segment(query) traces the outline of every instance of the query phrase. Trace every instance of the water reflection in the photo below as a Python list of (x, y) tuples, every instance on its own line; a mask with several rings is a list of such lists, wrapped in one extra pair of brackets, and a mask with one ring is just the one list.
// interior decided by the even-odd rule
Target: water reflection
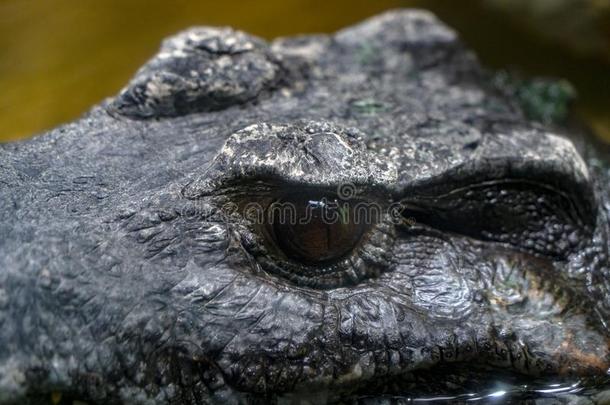
[[(420, 396), (382, 395), (382, 399), (386, 400), (392, 403), (425, 403), (429, 404), (438, 403), (504, 403), (514, 401), (533, 401), (530, 403), (564, 403), (576, 396), (581, 399), (589, 398), (595, 403), (607, 403), (594, 401), (606, 401), (610, 396), (610, 372), (608, 378), (602, 378), (584, 379), (573, 382), (538, 384), (534, 383), (521, 385), (497, 384), (502, 387), (476, 392), (470, 392), (445, 396)], [(378, 403), (379, 397), (372, 397), (364, 396), (359, 398), (364, 403)], [(547, 402), (551, 400), (560, 400), (563, 402)]]

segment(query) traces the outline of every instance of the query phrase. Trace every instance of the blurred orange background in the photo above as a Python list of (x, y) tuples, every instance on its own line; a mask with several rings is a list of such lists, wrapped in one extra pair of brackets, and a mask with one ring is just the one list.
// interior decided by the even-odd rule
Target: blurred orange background
[(610, 142), (610, 0), (374, 0), (335, 0), (331, 1), (297, 0), (248, 0), (198, 1), (174, 0), (0, 0), (0, 141), (24, 138), (77, 117), (96, 103), (117, 93), (139, 66), (155, 53), (163, 37), (192, 25), (230, 25), (268, 39), (300, 33), (331, 32), (389, 8), (414, 7), (430, 9), (459, 32), (465, 42), (477, 52), (485, 65), (495, 68), (512, 68), (530, 75), (542, 75), (566, 78), (574, 85), (579, 95), (575, 110), (603, 138)]

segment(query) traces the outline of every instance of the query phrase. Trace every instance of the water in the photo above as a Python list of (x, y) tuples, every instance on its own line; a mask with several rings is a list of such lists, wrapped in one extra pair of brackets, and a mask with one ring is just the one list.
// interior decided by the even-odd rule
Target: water
[(403, 404), (437, 404), (442, 403), (461, 404), (482, 404), (493, 403), (510, 404), (514, 403), (539, 404), (610, 404), (610, 369), (609, 375), (605, 377), (578, 380), (570, 382), (554, 383), (545, 383), (533, 381), (528, 384), (517, 385), (497, 382), (494, 388), (473, 392), (467, 392), (450, 395), (424, 395), (420, 396), (398, 395), (364, 396), (359, 397), (358, 401), (364, 404), (378, 404), (382, 403)]

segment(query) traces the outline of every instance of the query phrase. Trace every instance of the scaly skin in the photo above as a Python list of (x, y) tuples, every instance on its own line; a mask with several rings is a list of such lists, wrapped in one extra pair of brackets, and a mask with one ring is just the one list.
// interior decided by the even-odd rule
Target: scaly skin
[[(492, 80), (452, 32), (425, 11), (392, 11), (335, 34), (282, 39), (270, 43), (230, 29), (203, 28), (186, 31), (166, 41), (158, 55), (142, 68), (124, 91), (91, 110), (84, 118), (27, 141), (0, 146), (0, 404), (45, 402), (53, 392), (95, 403), (160, 404), (277, 402), (307, 400), (326, 402), (392, 394), (408, 396), (451, 394), (494, 387), (495, 381), (574, 381), (583, 377), (603, 377), (609, 368), (610, 273), (608, 269), (608, 177), (601, 152), (589, 147), (579, 131), (545, 127), (527, 120), (517, 104), (492, 85)], [(331, 268), (303, 263), (280, 252), (241, 208), (250, 201), (265, 204), (281, 195), (329, 193), (346, 186), (359, 198), (390, 208), (400, 201), (401, 211), (388, 210), (353, 248)]]

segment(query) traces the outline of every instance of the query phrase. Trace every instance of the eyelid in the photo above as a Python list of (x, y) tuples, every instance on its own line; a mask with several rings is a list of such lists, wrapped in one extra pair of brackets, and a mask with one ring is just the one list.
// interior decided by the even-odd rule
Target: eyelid
[(427, 224), (432, 227), (484, 240), (506, 243), (530, 252), (562, 258), (578, 250), (581, 243), (591, 237), (594, 225), (592, 217), (582, 210), (568, 193), (538, 182), (527, 180), (504, 179), (500, 181), (481, 182), (434, 195), (430, 193), (405, 199), (404, 204), (407, 214), (417, 218), (418, 222)]
[[(475, 181), (460, 186), (444, 187), (440, 186), (427, 188), (410, 192), (413, 197), (406, 196), (402, 201), (405, 205), (419, 206), (422, 207), (443, 200), (448, 201), (457, 200), (461, 194), (474, 193), (479, 190), (489, 189), (502, 186), (507, 190), (513, 187), (519, 187), (528, 188), (533, 191), (536, 190), (541, 195), (548, 194), (556, 195), (573, 205), (578, 215), (577, 220), (581, 220), (588, 225), (592, 225), (595, 217), (595, 204), (591, 203), (594, 197), (588, 193), (582, 194), (576, 194), (564, 189), (557, 185), (551, 185), (547, 183), (533, 179), (513, 178), (504, 178), (482, 181)], [(451, 184), (451, 180), (445, 182)]]

